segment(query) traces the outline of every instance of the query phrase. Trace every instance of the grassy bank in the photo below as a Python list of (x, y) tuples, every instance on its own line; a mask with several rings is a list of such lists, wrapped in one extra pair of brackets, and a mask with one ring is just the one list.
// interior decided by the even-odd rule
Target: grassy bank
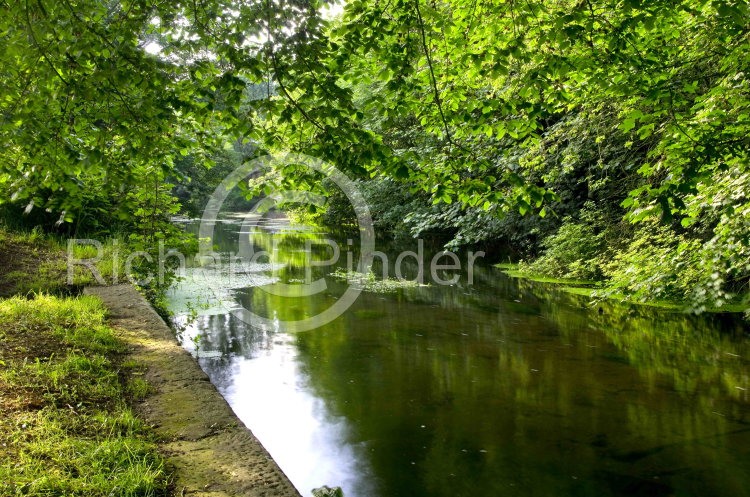
[(523, 270), (519, 264), (511, 263), (499, 263), (494, 266), (500, 269), (509, 276), (515, 278), (522, 278), (537, 282), (563, 285), (568, 288), (581, 287), (594, 287), (598, 286), (602, 283), (594, 280), (586, 280), (567, 278), (558, 278), (542, 274), (539, 274)]
[[(555, 285), (561, 290), (571, 294), (597, 299), (605, 299), (673, 310), (680, 310), (689, 309), (689, 304), (683, 302), (666, 300), (650, 301), (642, 301), (634, 300), (623, 294), (606, 290), (606, 282), (602, 281), (555, 277), (526, 270), (524, 265), (513, 263), (501, 263), (493, 265), (511, 278), (518, 278), (540, 283)], [(732, 302), (717, 308), (709, 308), (704, 310), (708, 312), (730, 312), (739, 313), (748, 311), (748, 304), (743, 302)]]
[[(139, 365), (127, 359), (126, 350), (106, 321), (106, 312), (100, 301), (92, 297), (76, 296), (76, 287), (65, 286), (65, 259), (60, 243), (34, 232), (21, 235), (0, 231), (0, 251), (3, 261), (0, 288), (5, 299), (0, 299), (0, 468), (0, 495), (155, 496), (168, 494), (169, 478), (152, 432), (132, 413), (131, 403), (148, 393), (150, 386), (140, 378)], [(81, 285), (89, 282), (81, 274), (75, 283)]]
[[(74, 294), (80, 287), (97, 283), (92, 271), (82, 264), (72, 265), (71, 284), (68, 286), (68, 270), (67, 266), (68, 248), (66, 240), (34, 230), (25, 232), (13, 232), (0, 225), (0, 297), (43, 292), (59, 294)], [(100, 254), (94, 245), (75, 244), (71, 246), (71, 256), (75, 259), (89, 259), (101, 256), (93, 265), (105, 281), (111, 281), (113, 274), (118, 274), (122, 280), (125, 274), (124, 257), (116, 257), (115, 253), (121, 242), (116, 239), (107, 239), (102, 245)]]

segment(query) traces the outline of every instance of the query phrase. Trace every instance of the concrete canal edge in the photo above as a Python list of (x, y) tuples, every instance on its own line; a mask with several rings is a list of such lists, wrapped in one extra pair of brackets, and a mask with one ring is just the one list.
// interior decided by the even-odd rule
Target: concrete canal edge
[(138, 291), (131, 285), (119, 285), (108, 287), (87, 287), (84, 294), (98, 296), (109, 310), (109, 322), (130, 349), (129, 358), (145, 365), (144, 379), (153, 387), (151, 394), (136, 407), (139, 417), (153, 426), (158, 436), (164, 441), (161, 446), (169, 468), (174, 472), (175, 495), (210, 497), (300, 497), (300, 495), (269, 454), (251, 432), (236, 416), (191, 355), (179, 345), (173, 332)]

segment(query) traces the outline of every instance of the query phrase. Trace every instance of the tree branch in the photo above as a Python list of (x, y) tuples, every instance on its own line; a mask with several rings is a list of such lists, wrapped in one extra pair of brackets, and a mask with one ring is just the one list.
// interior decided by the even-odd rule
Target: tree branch
[(34, 33), (30, 17), (28, 0), (26, 0), (25, 7), (26, 19), (29, 33), (33, 42), (36, 47), (40, 52), (43, 58), (47, 63), (53, 71), (58, 78), (67, 86), (71, 86), (69, 82), (65, 79), (57, 69), (52, 62), (48, 57), (46, 51), (42, 48), (38, 42)]
[(421, 14), (419, 7), (419, 0), (415, 0), (415, 8), (419, 24), (422, 44), (425, 54), (429, 70), (430, 78), (436, 103), (444, 128), (448, 142), (455, 147), (456, 145), (452, 138), (448, 124), (443, 111), (441, 99), (437, 85), (432, 62), (427, 43), (423, 20)]
[(268, 10), (268, 20), (269, 39), (270, 41), (268, 51), (274, 70), (275, 78), (285, 97), (303, 116), (307, 120), (320, 130), (326, 132), (325, 128), (309, 115), (289, 93), (282, 81), (277, 59), (272, 47), (275, 43), (275, 38), (273, 34), (273, 29), (271, 21), (271, 7), (270, 0), (267, 4)]

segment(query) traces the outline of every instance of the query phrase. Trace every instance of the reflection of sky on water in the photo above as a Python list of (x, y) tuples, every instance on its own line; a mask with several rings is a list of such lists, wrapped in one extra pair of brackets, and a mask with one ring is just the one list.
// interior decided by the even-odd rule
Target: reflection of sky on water
[[(296, 350), (291, 336), (274, 342), (273, 353), (261, 354), (252, 359), (236, 358), (231, 360), (233, 382), (229, 385), (221, 385), (221, 392), (241, 419), (248, 425), (303, 494), (323, 485), (338, 486), (348, 489), (347, 495), (357, 497), (353, 490), (356, 482), (362, 480), (363, 469), (359, 463), (355, 448), (347, 444), (347, 423), (345, 418), (332, 416), (327, 412), (324, 402), (311, 393), (296, 364)], [(263, 381), (249, 380), (263, 377)], [(258, 403), (264, 404), (260, 409)]]
[[(184, 316), (176, 318), (176, 324), (185, 326), (181, 337), (186, 348), (199, 358), (201, 366), (241, 420), (248, 426), (303, 495), (309, 497), (311, 489), (326, 485), (347, 488), (347, 497), (371, 497), (370, 470), (359, 454), (366, 446), (349, 444), (347, 440), (348, 427), (346, 418), (333, 415), (327, 410), (324, 400), (317, 397), (311, 389), (304, 374), (300, 370), (294, 336), (280, 333), (248, 332), (245, 324), (228, 315), (204, 314), (189, 324)], [(226, 336), (234, 337), (224, 344), (224, 351), (215, 350), (215, 345), (194, 339), (199, 333), (213, 337)], [(236, 335), (238, 327), (245, 332), (241, 338)]]

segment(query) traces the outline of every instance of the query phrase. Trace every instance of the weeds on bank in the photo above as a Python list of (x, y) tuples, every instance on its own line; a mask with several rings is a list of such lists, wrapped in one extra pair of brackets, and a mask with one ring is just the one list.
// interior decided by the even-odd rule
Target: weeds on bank
[(157, 496), (166, 494), (168, 477), (149, 428), (136, 418), (128, 406), (128, 400), (145, 396), (150, 386), (138, 376), (138, 364), (120, 359), (124, 348), (105, 323), (106, 312), (97, 298), (85, 296), (73, 298), (38, 295), (33, 298), (15, 297), (0, 301), (0, 394), (0, 495)]

